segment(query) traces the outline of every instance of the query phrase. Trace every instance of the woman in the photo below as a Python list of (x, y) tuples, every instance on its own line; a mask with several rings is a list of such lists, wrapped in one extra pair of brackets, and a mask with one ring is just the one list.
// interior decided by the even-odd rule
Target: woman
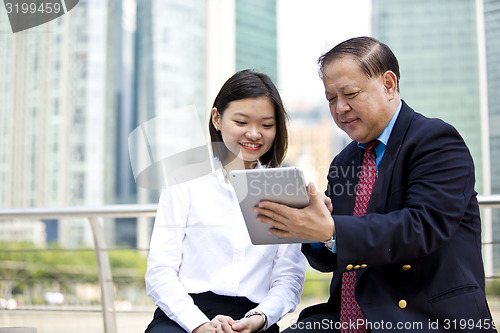
[(246, 333), (262, 331), (279, 332), (277, 321), (288, 312), (293, 311), (300, 300), (305, 274), (305, 260), (300, 250), (300, 244), (268, 245), (252, 245), (248, 235), (235, 192), (227, 177), (231, 170), (279, 166), (283, 159), (287, 148), (286, 114), (278, 91), (267, 75), (246, 70), (233, 75), (222, 87), (214, 102), (209, 126), (215, 162), (222, 167), (210, 174), (172, 187), (162, 191), (152, 235), (147, 273), (145, 277), (147, 292), (158, 307), (153, 320), (147, 328), (146, 333), (171, 332), (239, 332)]

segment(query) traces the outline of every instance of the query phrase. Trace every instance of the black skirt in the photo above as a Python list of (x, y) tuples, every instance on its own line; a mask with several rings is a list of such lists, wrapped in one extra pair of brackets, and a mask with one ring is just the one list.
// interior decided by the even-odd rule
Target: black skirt
[[(190, 294), (194, 301), (194, 302), (207, 317), (211, 320), (218, 315), (226, 315), (236, 320), (244, 317), (246, 313), (257, 306), (257, 304), (252, 302), (245, 297), (235, 297), (218, 295), (211, 292), (206, 292), (198, 294)], [(145, 333), (184, 333), (187, 332), (175, 322), (166, 316), (164, 312), (159, 308), (157, 308), (152, 321), (148, 326)], [(265, 331), (267, 333), (278, 333), (279, 329), (278, 325), (274, 324)]]

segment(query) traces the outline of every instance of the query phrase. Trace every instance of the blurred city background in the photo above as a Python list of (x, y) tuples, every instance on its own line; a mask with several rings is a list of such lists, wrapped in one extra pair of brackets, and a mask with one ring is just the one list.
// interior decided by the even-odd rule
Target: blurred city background
[[(129, 158), (128, 135), (141, 124), (174, 109), (194, 105), (204, 129), (207, 125), (210, 108), (220, 87), (235, 71), (248, 68), (267, 73), (278, 86), (290, 117), (290, 145), (285, 164), (303, 167), (307, 178), (324, 190), (328, 167), (332, 159), (350, 140), (333, 125), (315, 60), (324, 52), (347, 38), (363, 35), (374, 36), (390, 46), (400, 61), (402, 98), (417, 111), (429, 117), (439, 117), (455, 126), (468, 144), (476, 166), (476, 191), (485, 198), (500, 191), (500, 0), (141, 0), (82, 0), (67, 14), (34, 28), (13, 34), (4, 5), (0, 7), (0, 326), (36, 326), (39, 332), (142, 332), (152, 317), (154, 306), (146, 294), (143, 280), (155, 206), (160, 191), (137, 187)], [(483, 249), (488, 297), (495, 317), (500, 310), (500, 209), (483, 207)], [(301, 306), (327, 300), (330, 275), (309, 270)], [(178, 142), (189, 141), (192, 136), (186, 128), (185, 135), (172, 138)], [(287, 327), (297, 312), (283, 320), (282, 327)], [(110, 285), (107, 295), (101, 290)]]

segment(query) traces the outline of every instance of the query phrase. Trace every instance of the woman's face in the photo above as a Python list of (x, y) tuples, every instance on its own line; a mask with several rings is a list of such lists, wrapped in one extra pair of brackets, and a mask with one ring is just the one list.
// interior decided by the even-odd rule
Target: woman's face
[(246, 168), (252, 167), (258, 159), (268, 151), (272, 147), (276, 134), (276, 122), (274, 106), (268, 97), (259, 97), (257, 98), (247, 98), (230, 102), (221, 116), (215, 107), (212, 110), (212, 120), (215, 128), (221, 131), (222, 138), (225, 145), (232, 155), (236, 156), (243, 160)]

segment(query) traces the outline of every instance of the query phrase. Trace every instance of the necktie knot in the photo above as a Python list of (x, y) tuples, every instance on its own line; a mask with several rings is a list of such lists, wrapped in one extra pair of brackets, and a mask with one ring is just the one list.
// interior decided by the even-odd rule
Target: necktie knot
[(375, 148), (379, 143), (378, 139), (377, 141), (376, 139), (365, 144), (365, 150), (370, 153), (373, 153)]

